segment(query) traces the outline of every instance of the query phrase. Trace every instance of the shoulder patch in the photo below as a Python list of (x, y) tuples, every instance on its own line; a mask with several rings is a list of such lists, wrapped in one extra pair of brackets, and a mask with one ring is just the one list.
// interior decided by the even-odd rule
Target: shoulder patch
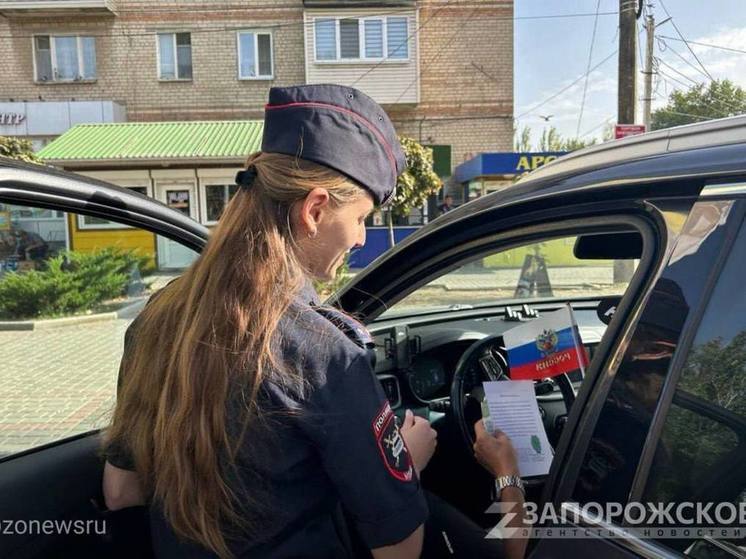
[(387, 400), (374, 419), (372, 427), (374, 435), (385, 465), (390, 474), (395, 478), (401, 481), (410, 481), (413, 477), (413, 467), (410, 453), (401, 435), (389, 402)]

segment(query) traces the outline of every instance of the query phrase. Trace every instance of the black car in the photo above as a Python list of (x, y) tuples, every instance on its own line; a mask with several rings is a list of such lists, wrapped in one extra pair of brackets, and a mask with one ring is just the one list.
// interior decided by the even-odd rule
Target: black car
[[(529, 175), (515, 185), (446, 213), (383, 255), (330, 299), (365, 320), (375, 337), (378, 376), (395, 410), (409, 408), (429, 418), (440, 434), (438, 449), (423, 477), (423, 484), (487, 528), (498, 520), (485, 512), (492, 501), (492, 480), (472, 458), (472, 426), (480, 412), (475, 397), (483, 380), (502, 380), (509, 375), (502, 334), (520, 322), (532, 321), (570, 302), (591, 361), (585, 373), (535, 382), (536, 396), (554, 456), (549, 475), (528, 479), (527, 500), (574, 513), (573, 525), (597, 529), (587, 538), (536, 536), (528, 549), (531, 557), (585, 556), (606, 557), (744, 557), (745, 531), (724, 536), (707, 532), (673, 538), (616, 529), (625, 523), (591, 514), (585, 504), (710, 502), (738, 504), (746, 501), (746, 292), (743, 286), (746, 257), (746, 117), (736, 117), (642, 135), (574, 152)], [(136, 302), (106, 317), (23, 322), (26, 331), (1, 322), (2, 369), (0, 373), (0, 557), (138, 556), (147, 549), (147, 526), (138, 524), (137, 511), (112, 514), (102, 510), (99, 434), (113, 401), (123, 333), (140, 306)], [(129, 190), (57, 170), (0, 160), (0, 204), (58, 210), (74, 214), (67, 226), (75, 228), (89, 217), (156, 234), (158, 246), (200, 251), (209, 231), (182, 214)]]

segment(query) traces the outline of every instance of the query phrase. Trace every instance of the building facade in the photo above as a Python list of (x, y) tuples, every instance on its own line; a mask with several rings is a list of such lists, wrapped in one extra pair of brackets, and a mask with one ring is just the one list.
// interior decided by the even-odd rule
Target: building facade
[(0, 0), (0, 8), (0, 88), (0, 114), (7, 113), (9, 125), (22, 113), (9, 103), (92, 101), (113, 103), (124, 108), (126, 121), (261, 119), (270, 86), (330, 82), (356, 86), (384, 105), (400, 132), (428, 145), (447, 146), (439, 152), (445, 158), (450, 150), (450, 169), (481, 151), (508, 151), (512, 144), (513, 80), (513, 0), (340, 0), (244, 0), (240, 1), (198, 0)]
[[(206, 121), (261, 121), (269, 87), (306, 83), (338, 83), (357, 87), (382, 104), (399, 132), (433, 148), (436, 171), (458, 197), (460, 190), (451, 177), (454, 167), (481, 152), (507, 151), (512, 147), (513, 81), (513, 0), (0, 0), (0, 134), (30, 138), (38, 149), (77, 124)], [(133, 160), (124, 165), (99, 162), (92, 174), (131, 187), (133, 178), (122, 171), (142, 172), (145, 168)], [(158, 180), (183, 181), (184, 165), (159, 161)], [(204, 210), (207, 193), (198, 179), (193, 194), (195, 217), (209, 226)], [(438, 203), (434, 200), (400, 225), (425, 223)], [(50, 222), (27, 222), (29, 230), (61, 229), (62, 216), (54, 216)], [(149, 195), (158, 196), (154, 175), (148, 170)], [(191, 162), (193, 168), (211, 168), (211, 161)], [(369, 226), (384, 225), (382, 215), (373, 217)], [(96, 227), (76, 224), (83, 233)]]

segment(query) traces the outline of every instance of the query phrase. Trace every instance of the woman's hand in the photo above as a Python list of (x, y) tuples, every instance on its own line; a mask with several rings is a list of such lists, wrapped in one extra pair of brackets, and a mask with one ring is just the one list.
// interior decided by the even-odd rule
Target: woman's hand
[(496, 430), (493, 434), (488, 433), (485, 428), (481, 419), (475, 423), (476, 440), (473, 447), (476, 459), (495, 477), (506, 476), (511, 475), (520, 476), (517, 463), (517, 455), (508, 436), (500, 430)]
[(417, 472), (418, 476), (426, 467), (434, 453), (437, 443), (437, 433), (431, 426), (430, 421), (418, 416), (414, 416), (413, 412), (408, 409), (405, 413), (404, 421), (400, 429), (401, 435), (412, 457), (413, 464)]

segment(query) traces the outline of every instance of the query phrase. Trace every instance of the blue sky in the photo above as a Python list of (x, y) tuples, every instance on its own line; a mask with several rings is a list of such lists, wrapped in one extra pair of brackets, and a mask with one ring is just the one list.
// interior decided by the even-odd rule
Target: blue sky
[[(545, 126), (554, 125), (563, 136), (574, 137), (580, 130), (580, 136), (600, 138), (606, 122), (616, 122), (617, 54), (589, 74), (582, 118), (578, 126), (585, 84), (584, 78), (541, 107), (535, 107), (586, 73), (595, 16), (546, 19), (523, 19), (519, 18), (557, 14), (595, 14), (598, 0), (515, 0), (515, 113), (518, 128), (527, 125), (532, 129), (532, 139), (535, 143)], [(662, 0), (683, 36), (687, 40), (746, 50), (746, 0)], [(661, 60), (660, 68), (666, 75), (660, 74), (654, 77), (655, 98), (652, 107), (662, 106), (673, 88), (684, 89), (683, 85), (709, 81), (683, 42), (665, 39), (656, 42), (654, 54)], [(691, 45), (707, 72), (716, 79), (727, 77), (746, 89), (746, 54), (699, 46)], [(618, 43), (618, 15), (599, 15), (591, 63), (592, 68), (616, 50)], [(660, 0), (647, 3), (659, 23), (667, 17)], [(679, 37), (672, 24), (668, 22), (656, 28), (656, 36)], [(617, 12), (619, 0), (600, 0), (599, 12)], [(638, 77), (638, 97), (642, 97), (642, 75)], [(539, 116), (553, 115), (548, 123)], [(642, 113), (638, 108), (638, 121), (642, 122)], [(644, 33), (639, 38), (644, 49)], [(638, 51), (638, 71), (642, 68)]]

